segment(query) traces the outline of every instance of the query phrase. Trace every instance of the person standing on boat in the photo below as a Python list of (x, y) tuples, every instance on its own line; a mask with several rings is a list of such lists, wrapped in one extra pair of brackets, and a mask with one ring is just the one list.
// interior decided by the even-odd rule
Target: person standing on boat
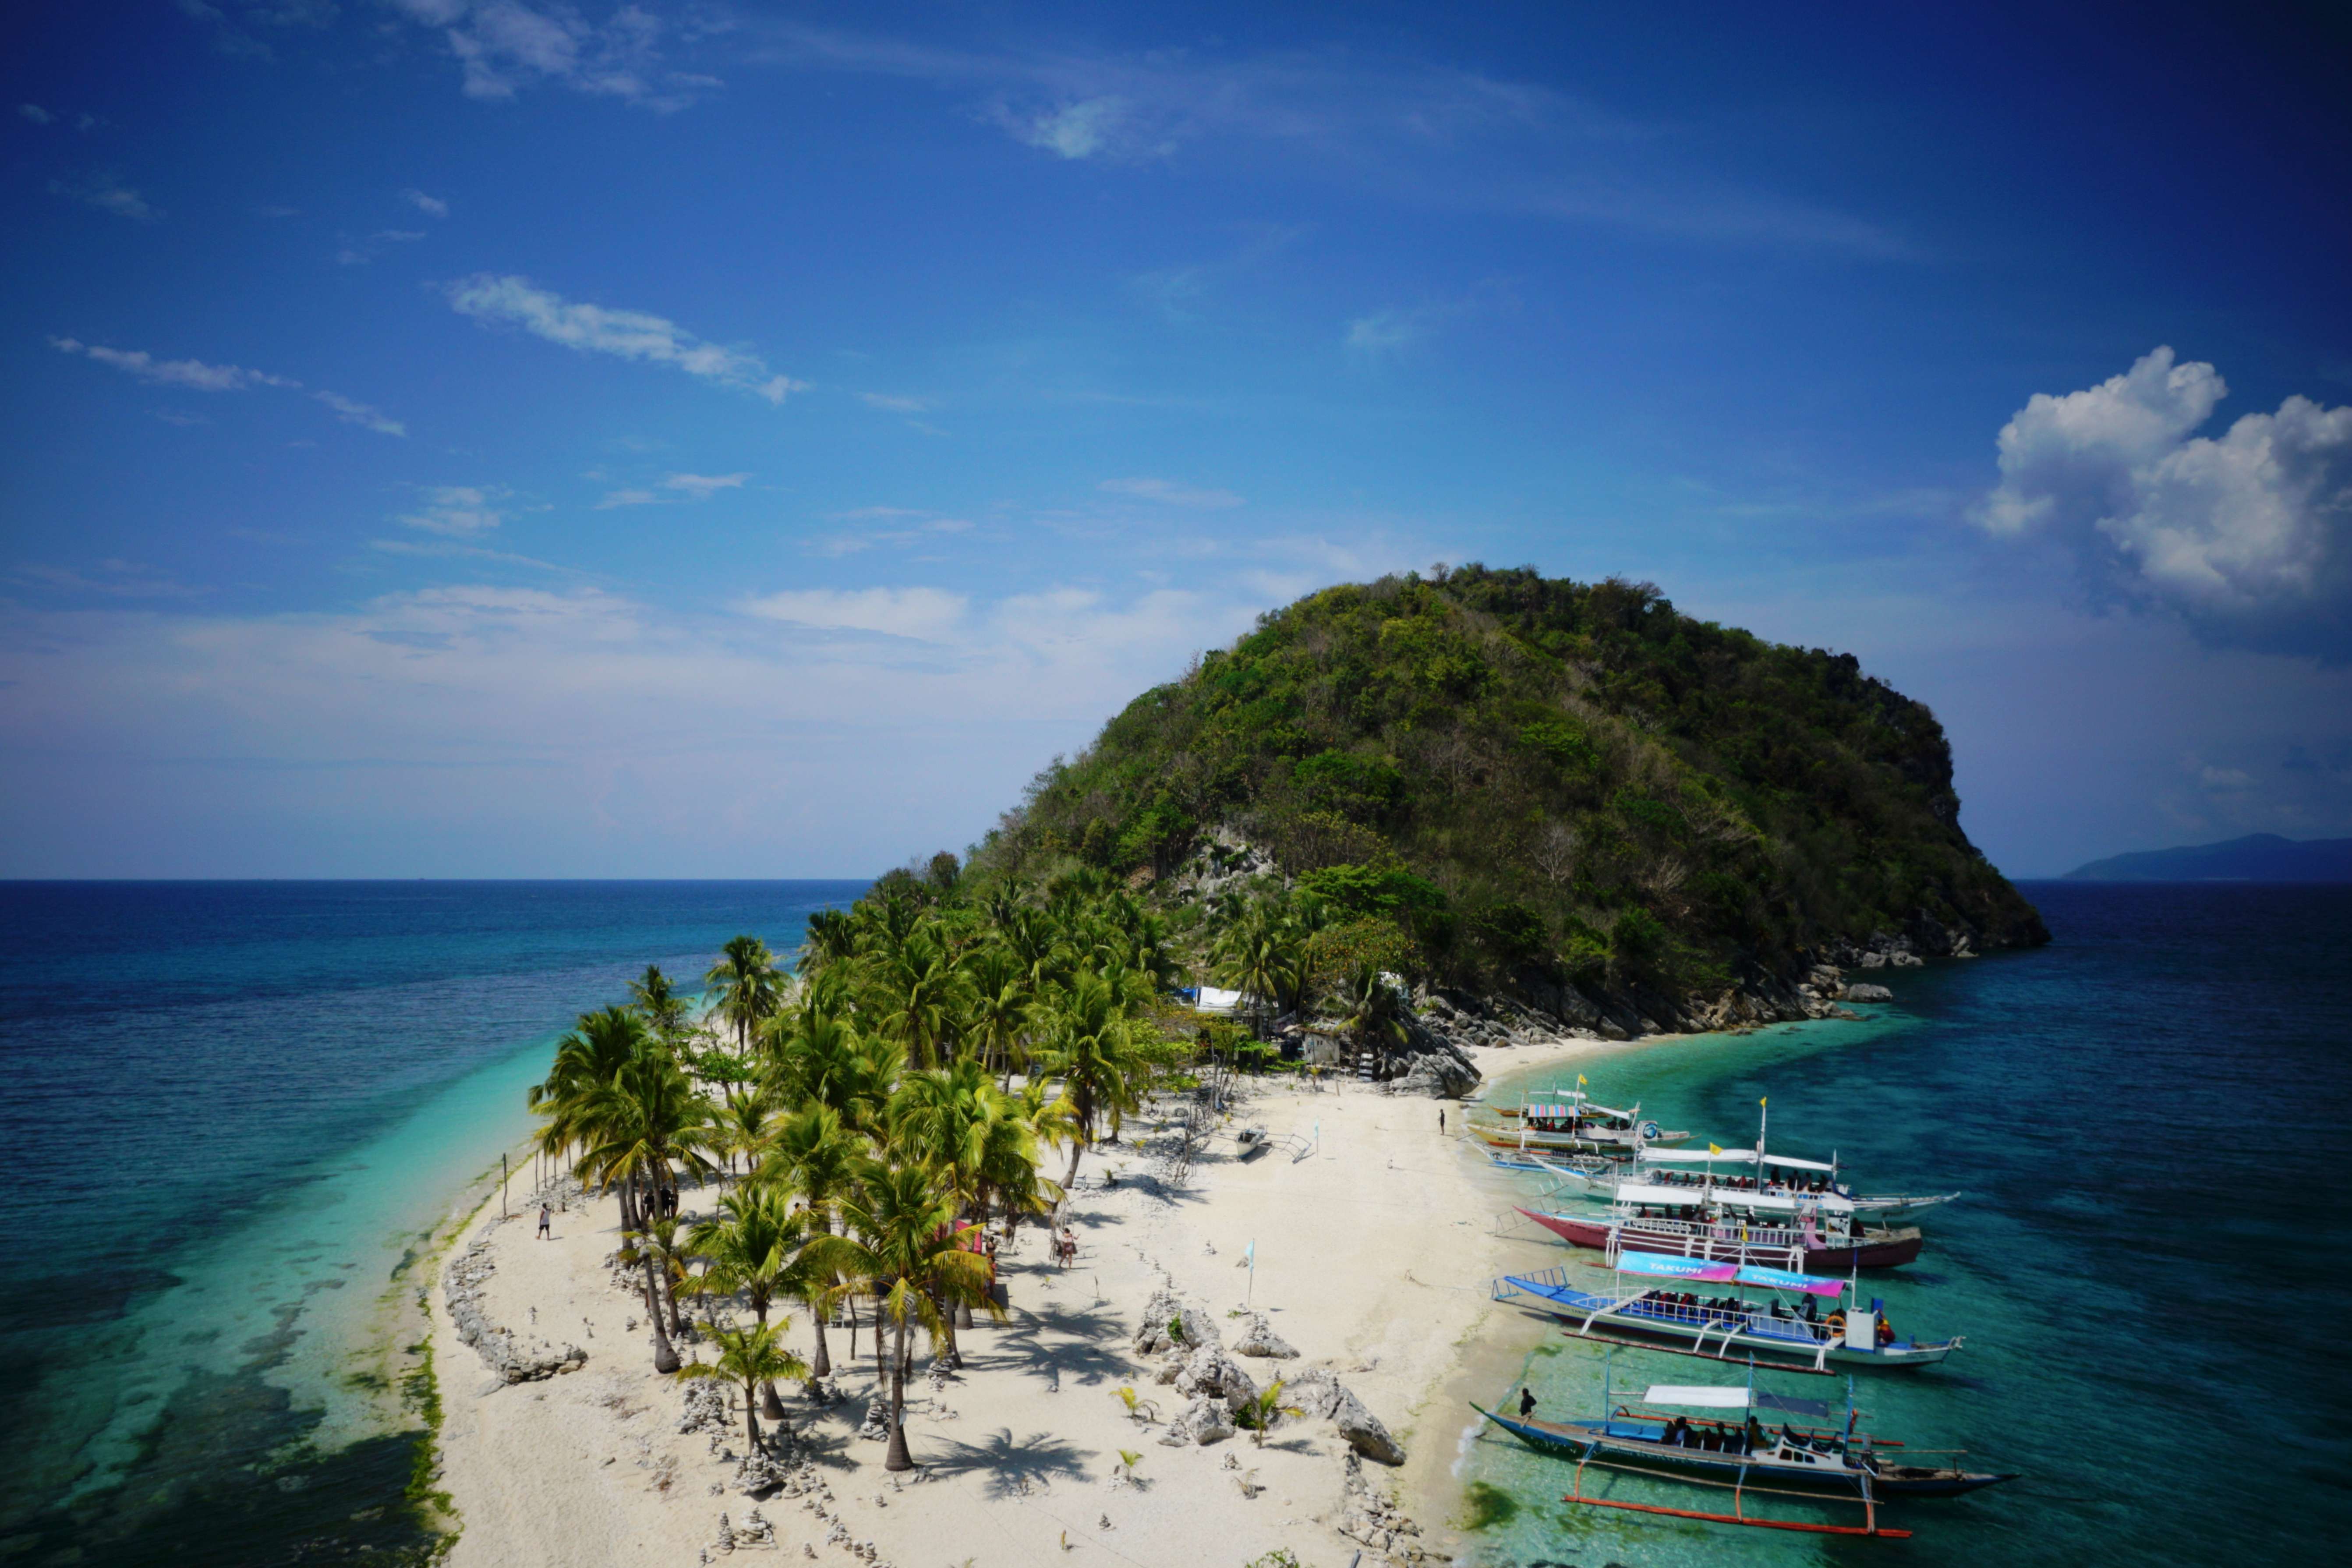
[(1519, 1414), (1522, 1420), (1528, 1418), (1538, 1403), (1530, 1387), (1523, 1386), (1519, 1401)]

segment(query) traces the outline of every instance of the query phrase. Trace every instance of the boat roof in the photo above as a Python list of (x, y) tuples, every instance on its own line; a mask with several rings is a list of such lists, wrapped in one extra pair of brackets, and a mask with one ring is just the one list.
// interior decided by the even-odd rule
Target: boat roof
[[(1683, 1164), (1754, 1164), (1759, 1161), (1756, 1152), (1746, 1148), (1727, 1150), (1719, 1152), (1646, 1148), (1642, 1156), (1645, 1161)], [(1837, 1168), (1832, 1163), (1768, 1153), (1761, 1158), (1761, 1163), (1780, 1168), (1832, 1173)]]
[(1761, 1409), (1826, 1419), (1834, 1413), (1826, 1402), (1787, 1396), (1737, 1386), (1691, 1385), (1650, 1385), (1642, 1403), (1651, 1405), (1716, 1409)]
[[(1852, 1213), (1854, 1205), (1852, 1201), (1832, 1194), (1785, 1195), (1713, 1188), (1712, 1196), (1717, 1204), (1756, 1211), (1793, 1214), (1805, 1206), (1825, 1213)], [(1616, 1191), (1615, 1201), (1622, 1205), (1687, 1205), (1692, 1202), (1695, 1189), (1641, 1183), (1621, 1183)]]
[(1741, 1265), (1672, 1256), (1631, 1252), (1621, 1254), (1615, 1265), (1619, 1272), (1654, 1277), (1714, 1282), (1736, 1282), (1782, 1289), (1793, 1289), (1818, 1296), (1832, 1297), (1843, 1294), (1846, 1281), (1753, 1265)]
[(1549, 1102), (1528, 1101), (1522, 1104), (1523, 1114), (1543, 1117), (1600, 1114), (1631, 1117), (1633, 1111), (1601, 1105), (1587, 1097), (1575, 1101)]

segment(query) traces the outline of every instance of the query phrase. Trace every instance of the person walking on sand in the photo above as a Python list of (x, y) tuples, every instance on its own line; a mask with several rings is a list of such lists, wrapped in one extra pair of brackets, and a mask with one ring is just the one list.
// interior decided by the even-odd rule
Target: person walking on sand
[(543, 1201), (540, 1211), (537, 1233), (537, 1239), (551, 1239), (551, 1212), (548, 1205)]
[(1446, 1132), (1446, 1114), (1444, 1110), (1441, 1107), (1438, 1112), (1439, 1129), (1442, 1136)]

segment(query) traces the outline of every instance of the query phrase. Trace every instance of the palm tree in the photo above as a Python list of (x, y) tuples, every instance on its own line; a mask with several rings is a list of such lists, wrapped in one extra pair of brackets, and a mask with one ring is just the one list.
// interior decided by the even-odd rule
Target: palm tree
[(1357, 971), (1339, 994), (1343, 1026), (1355, 1036), (1360, 1046), (1385, 1055), (1391, 1047), (1403, 1043), (1410, 1037), (1402, 1016), (1402, 1003), (1395, 986), (1382, 976), (1376, 966), (1367, 964)]
[(675, 992), (674, 986), (657, 965), (648, 965), (642, 978), (629, 983), (635, 1010), (642, 1016), (656, 1037), (673, 1048), (684, 1032), (688, 1018), (687, 1002)]
[(1062, 1185), (1073, 1184), (1082, 1152), (1106, 1131), (1115, 1139), (1125, 1114), (1139, 1105), (1143, 1059), (1138, 1028), (1119, 1008), (1113, 987), (1103, 977), (1081, 972), (1055, 1011), (1045, 1054), (1044, 1068), (1062, 1082), (1061, 1099), (1068, 1105), (1073, 1136), (1070, 1165)]
[(889, 1393), (887, 1469), (899, 1472), (913, 1467), (902, 1426), (909, 1331), (918, 1324), (929, 1331), (935, 1348), (945, 1342), (947, 1329), (942, 1309), (961, 1302), (982, 1304), (992, 1318), (1003, 1316), (989, 1292), (989, 1260), (963, 1245), (953, 1227), (955, 1200), (941, 1190), (935, 1173), (919, 1165), (880, 1165), (869, 1164), (856, 1194), (841, 1205), (850, 1236), (817, 1236), (807, 1247), (815, 1267), (860, 1282), (876, 1299), (878, 1322), (888, 1321), (896, 1331), (885, 1370)]
[(677, 1371), (681, 1361), (663, 1323), (660, 1295), (656, 1280), (656, 1248), (644, 1244), (649, 1239), (644, 1231), (625, 1228), (619, 1259), (624, 1266), (642, 1265), (645, 1270), (645, 1291), (651, 1331), (655, 1343), (655, 1366), (657, 1373), (667, 1374)]
[(916, 929), (877, 965), (870, 984), (879, 1033), (901, 1046), (913, 1064), (924, 1068), (940, 1061), (943, 1048), (955, 1034), (968, 984), (934, 930), (929, 925)]
[(719, 987), (718, 1012), (734, 1026), (739, 1051), (748, 1050), (751, 1037), (761, 1022), (775, 1012), (780, 1001), (782, 975), (764, 941), (748, 934), (731, 938), (723, 947), (721, 960), (708, 972), (706, 981)]
[[(611, 1083), (585, 1095), (581, 1114), (591, 1142), (578, 1166), (581, 1174), (605, 1188), (620, 1187), (625, 1228), (641, 1233), (674, 1169), (704, 1176), (714, 1170), (701, 1151), (710, 1143), (714, 1130), (709, 1102), (696, 1093), (682, 1069), (664, 1053), (642, 1052), (621, 1068)], [(675, 1369), (676, 1353), (661, 1332), (656, 1317), (656, 1367), (664, 1373)], [(649, 1304), (659, 1305), (653, 1292), (653, 1253), (640, 1247), (646, 1257)]]
[(797, 1380), (807, 1375), (807, 1367), (782, 1344), (782, 1336), (789, 1322), (781, 1319), (776, 1324), (758, 1324), (750, 1329), (726, 1328), (715, 1330), (714, 1338), (719, 1352), (717, 1360), (674, 1369), (682, 1377), (722, 1377), (740, 1388), (744, 1394), (748, 1437), (756, 1453), (761, 1442), (758, 1420), (758, 1391), (763, 1386), (771, 1389), (777, 1380)]
[[(824, 1103), (812, 1103), (780, 1122), (760, 1174), (801, 1195), (812, 1215), (811, 1229), (829, 1234), (841, 1201), (854, 1191), (861, 1165), (858, 1140), (845, 1129), (839, 1112)], [(800, 1270), (793, 1279), (794, 1292), (811, 1307), (815, 1342), (814, 1376), (828, 1376), (832, 1368), (825, 1331), (835, 1279), (821, 1270)]]
[(1002, 942), (991, 942), (977, 949), (964, 963), (969, 984), (963, 1030), (987, 1065), (1003, 1074), (1009, 1089), (1011, 1074), (1022, 1062), (1024, 1038), (1035, 1020), (1034, 996), (1020, 960)]
[(546, 1121), (539, 1142), (541, 1152), (557, 1156), (572, 1145), (587, 1141), (592, 1131), (587, 1120), (595, 1093), (609, 1087), (624, 1067), (645, 1052), (652, 1042), (645, 1019), (626, 1008), (612, 1007), (581, 1016), (572, 1031), (562, 1039), (545, 1080), (528, 1089), (526, 1103)]
[[(688, 1238), (687, 1251), (706, 1263), (696, 1286), (703, 1293), (743, 1294), (758, 1323), (765, 1325), (772, 1300), (786, 1287), (788, 1269), (805, 1241), (810, 1223), (806, 1211), (793, 1212), (783, 1193), (773, 1189), (740, 1188), (720, 1199), (719, 1214), (696, 1225)], [(762, 1390), (763, 1412), (772, 1422), (784, 1418), (781, 1401), (772, 1382)]]
[(1234, 1422), (1252, 1430), (1254, 1444), (1261, 1448), (1264, 1445), (1265, 1431), (1282, 1416), (1303, 1417), (1305, 1411), (1300, 1407), (1284, 1405), (1280, 1399), (1285, 1379), (1277, 1378), (1267, 1388), (1257, 1393), (1254, 1397), (1239, 1402), (1234, 1408)]
[(687, 1277), (693, 1254), (687, 1238), (680, 1236), (680, 1222), (677, 1217), (658, 1213), (642, 1218), (635, 1246), (646, 1257), (657, 1272), (667, 1306), (667, 1331), (673, 1336), (683, 1335), (684, 1327), (677, 1303), (677, 1287)]
[(736, 1153), (743, 1154), (747, 1174), (756, 1164), (771, 1138), (781, 1108), (774, 1095), (756, 1085), (741, 1094), (730, 1094), (718, 1111), (718, 1140), (730, 1165)]
[(1253, 918), (1226, 932), (1216, 950), (1223, 961), (1216, 972), (1219, 977), (1241, 991), (1247, 1000), (1254, 1023), (1261, 1031), (1269, 1007), (1280, 1009), (1283, 1000), (1296, 989), (1299, 955), (1279, 928), (1263, 918)]

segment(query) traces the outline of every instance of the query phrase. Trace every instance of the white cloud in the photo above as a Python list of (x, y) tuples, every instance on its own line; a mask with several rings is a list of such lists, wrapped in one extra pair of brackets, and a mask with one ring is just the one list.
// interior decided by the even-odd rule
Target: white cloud
[(434, 218), (446, 218), (449, 209), (447, 202), (429, 195), (419, 189), (410, 188), (400, 192), (401, 199)]
[(1379, 353), (1400, 349), (1420, 335), (1425, 322), (1421, 312), (1390, 308), (1385, 308), (1349, 321), (1344, 339), (1346, 346), (1360, 353)]
[(865, 632), (929, 642), (947, 641), (962, 626), (969, 601), (962, 595), (926, 587), (788, 591), (739, 600), (733, 606), (740, 614), (824, 630)]
[(210, 588), (182, 584), (158, 569), (138, 563), (116, 558), (99, 561), (89, 574), (48, 564), (29, 563), (17, 567), (11, 574), (19, 582), (51, 590), (121, 598), (194, 598), (212, 592)]
[[(296, 379), (230, 364), (210, 364), (192, 359), (160, 361), (145, 351), (122, 351), (67, 337), (50, 337), (52, 346), (64, 353), (79, 354), (122, 371), (147, 384), (214, 393), (242, 391), (259, 386), (299, 391), (303, 384)], [(385, 435), (405, 437), (405, 426), (376, 408), (327, 389), (312, 390), (312, 398), (333, 411), (341, 421)], [(164, 413), (159, 416), (174, 423), (202, 422)]]
[(651, 490), (643, 489), (625, 489), (608, 492), (597, 504), (595, 510), (606, 510), (659, 503), (663, 499)]
[(748, 392), (780, 405), (791, 392), (808, 390), (809, 384), (774, 374), (755, 354), (707, 342), (666, 319), (649, 313), (569, 301), (521, 277), (483, 273), (450, 285), (446, 292), (454, 309), (479, 321), (516, 325), (541, 338), (579, 351), (670, 365), (699, 378)]
[(48, 124), (54, 121), (55, 116), (40, 106), (27, 101), (17, 106), (20, 117), (37, 124)]
[(1050, 110), (1027, 113), (1000, 110), (1000, 120), (1018, 140), (1070, 160), (1086, 159), (1126, 140), (1120, 133), (1128, 128), (1131, 118), (1127, 105), (1118, 97), (1100, 97), (1066, 104)]
[(873, 407), (888, 412), (909, 414), (924, 412), (931, 406), (930, 400), (919, 397), (862, 392), (857, 395), (859, 399)]
[(706, 498), (719, 490), (741, 488), (751, 476), (749, 471), (724, 475), (709, 476), (688, 473), (674, 473), (663, 481), (665, 488), (678, 490), (697, 498)]
[[(636, 4), (622, 4), (603, 23), (593, 23), (567, 4), (554, 3), (537, 7), (513, 0), (388, 0), (411, 21), (437, 30), (461, 68), (462, 91), (479, 100), (512, 100), (524, 86), (549, 82), (593, 96), (611, 97), (663, 112), (683, 109), (724, 83), (709, 74), (667, 68), (660, 45), (668, 24)], [(708, 29), (719, 25), (706, 20), (697, 25)]]
[(1150, 478), (1104, 479), (1098, 487), (1101, 490), (1181, 507), (1208, 510), (1228, 509), (1244, 505), (1244, 497), (1227, 489), (1188, 487), (1164, 479)]
[(52, 180), (49, 186), (51, 192), (103, 212), (142, 223), (160, 222), (165, 215), (149, 203), (138, 190), (108, 174), (94, 174), (68, 180)]
[(213, 365), (194, 360), (157, 361), (146, 351), (122, 351), (101, 345), (87, 344), (69, 337), (51, 337), (48, 342), (61, 352), (83, 355), (122, 371), (146, 383), (211, 392), (242, 391), (257, 384), (299, 389), (299, 382), (234, 365)]
[(311, 394), (315, 399), (333, 411), (341, 421), (379, 433), (397, 437), (404, 437), (407, 434), (404, 425), (371, 405), (351, 399), (331, 390), (320, 389)]
[(400, 516), (397, 521), (410, 527), (449, 537), (467, 538), (485, 533), (499, 527), (506, 513), (507, 493), (476, 487), (435, 487), (425, 489), (425, 504), (415, 512)]
[(1998, 437), (2001, 482), (1976, 510), (1979, 526), (1999, 536), (2047, 535), (2071, 552), (2095, 594), (2105, 600), (2170, 610), (2210, 643), (2316, 656), (2326, 663), (2352, 660), (2352, 407), (2326, 408), (2301, 396), (2288, 396), (2275, 414), (2249, 413), (2218, 438), (2193, 436), (2228, 392), (2210, 363), (2177, 363), (2171, 349), (2162, 346), (2095, 387), (2061, 395), (2036, 394)]

